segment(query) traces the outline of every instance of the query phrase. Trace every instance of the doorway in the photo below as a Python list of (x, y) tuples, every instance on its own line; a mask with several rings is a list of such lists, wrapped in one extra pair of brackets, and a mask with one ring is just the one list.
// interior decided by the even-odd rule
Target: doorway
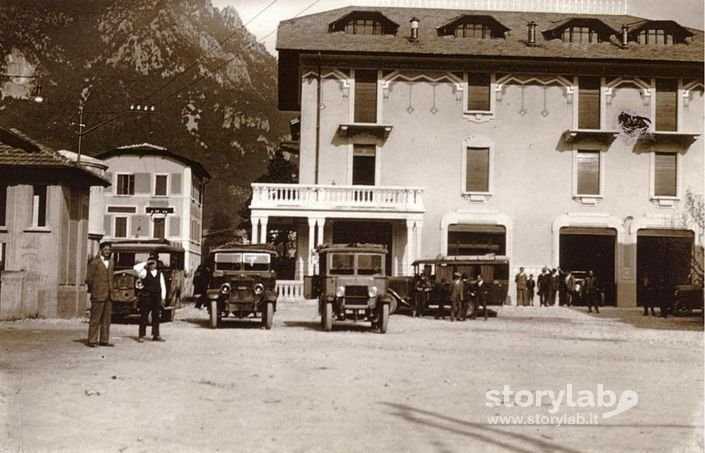
[(587, 228), (565, 227), (560, 229), (559, 258), (559, 266), (565, 271), (593, 271), (598, 280), (599, 286), (603, 289), (605, 297), (604, 305), (616, 305), (615, 256), (617, 231), (613, 229), (603, 228)]

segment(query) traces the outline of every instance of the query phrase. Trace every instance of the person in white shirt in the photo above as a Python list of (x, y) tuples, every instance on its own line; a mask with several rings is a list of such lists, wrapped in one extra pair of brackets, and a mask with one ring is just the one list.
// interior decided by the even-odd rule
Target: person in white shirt
[(167, 291), (165, 281), (163, 274), (157, 267), (157, 256), (151, 253), (146, 262), (136, 264), (132, 267), (138, 274), (142, 281), (143, 287), (140, 298), (140, 317), (139, 336), (138, 341), (143, 344), (148, 321), (150, 311), (152, 315), (152, 326), (151, 331), (153, 341), (166, 341), (159, 335), (161, 307), (164, 303)]

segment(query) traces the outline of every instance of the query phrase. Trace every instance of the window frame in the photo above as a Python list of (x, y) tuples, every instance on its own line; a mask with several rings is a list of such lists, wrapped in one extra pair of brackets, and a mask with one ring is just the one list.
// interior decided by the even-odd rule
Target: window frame
[[(48, 186), (43, 184), (37, 184), (32, 186), (33, 187), (32, 200), (32, 214), (31, 227), (41, 229), (48, 228)], [(37, 194), (38, 188), (40, 192)]]
[[(353, 83), (353, 87), (351, 91), (352, 97), (350, 104), (350, 116), (354, 123), (369, 124), (380, 124), (381, 117), (380, 86), (380, 72), (378, 69), (361, 67), (353, 69), (351, 79)], [(375, 120), (371, 122), (369, 121), (357, 121), (358, 109), (357, 110), (358, 95), (358, 82), (357, 77), (359, 72), (364, 72), (375, 73), (375, 94), (374, 98), (375, 114)]]
[[(358, 185), (366, 187), (373, 187), (378, 185), (379, 181), (379, 150), (377, 145), (371, 144), (351, 144), (350, 169), (350, 185)], [(355, 161), (356, 157), (370, 158), (374, 160), (374, 176), (372, 184), (355, 184)], [(355, 151), (361, 151), (363, 148), (373, 150), (369, 154)]]
[[(130, 233), (129, 228), (129, 216), (113, 216), (113, 237), (118, 238), (128, 238)], [(118, 220), (124, 220), (125, 224), (124, 226), (125, 236), (119, 236), (118, 234)]]
[[(115, 191), (114, 196), (135, 196), (135, 173), (116, 173), (116, 178)], [(128, 193), (120, 193), (121, 187), (121, 177), (128, 177), (127, 189)]]
[(496, 74), (493, 72), (475, 73), (478, 74), (485, 74), (489, 75), (489, 84), (488, 88), (489, 92), (489, 105), (487, 110), (472, 110), (468, 108), (470, 93), (470, 76), (471, 72), (463, 72), (463, 97), (462, 101), (463, 105), (463, 117), (470, 120), (484, 121), (494, 118), (496, 111)]
[[(495, 143), (484, 137), (472, 137), (463, 141), (461, 152), (461, 167), (460, 190), (461, 196), (472, 202), (485, 202), (489, 200), (494, 193), (495, 155)], [(467, 191), (467, 170), (469, 151), (471, 149), (487, 149), (488, 155), (488, 160), (487, 191)]]
[[(154, 216), (151, 221), (151, 235), (152, 239), (167, 239), (167, 221), (166, 217), (158, 217)], [(157, 235), (157, 225), (159, 222), (162, 226), (162, 235), (160, 236)]]
[[(679, 201), (681, 197), (681, 180), (682, 178), (681, 159), (678, 152), (674, 152), (665, 150), (655, 150), (650, 153), (650, 175), (649, 192), (650, 200), (657, 203), (660, 206), (664, 206), (668, 207), (673, 206), (675, 202)], [(675, 158), (675, 195), (656, 195), (656, 173), (657, 155), (661, 155), (673, 155)]]
[[(153, 196), (158, 197), (167, 197), (169, 194), (169, 175), (165, 173), (156, 173), (153, 180), (154, 184)], [(157, 193), (158, 183), (159, 178), (164, 178), (164, 193), (162, 194)]]
[[(604, 149), (602, 148), (581, 147), (580, 149), (573, 149), (573, 167), (572, 190), (573, 198), (584, 204), (592, 205), (604, 198), (604, 192), (606, 176), (605, 169), (606, 154)], [(599, 159), (598, 166), (598, 194), (593, 194), (579, 193), (579, 172), (580, 154), (583, 153), (596, 153)]]

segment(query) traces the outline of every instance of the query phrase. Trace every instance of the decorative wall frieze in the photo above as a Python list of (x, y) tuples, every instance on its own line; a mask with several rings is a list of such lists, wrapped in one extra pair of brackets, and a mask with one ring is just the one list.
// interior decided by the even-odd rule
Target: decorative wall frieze
[(608, 105), (610, 105), (615, 94), (613, 90), (623, 85), (630, 85), (641, 90), (641, 95), (644, 100), (644, 105), (649, 105), (651, 101), (654, 90), (650, 83), (639, 78), (628, 78), (618, 77), (607, 82), (604, 90), (605, 100)]
[(507, 84), (517, 84), (522, 86), (536, 84), (544, 86), (556, 85), (564, 87), (565, 91), (566, 100), (569, 104), (573, 102), (573, 96), (575, 91), (575, 87), (572, 81), (562, 76), (539, 76), (523, 74), (505, 74), (497, 79), (495, 83), (494, 89), (496, 93), (496, 99), (501, 101), (505, 88)]

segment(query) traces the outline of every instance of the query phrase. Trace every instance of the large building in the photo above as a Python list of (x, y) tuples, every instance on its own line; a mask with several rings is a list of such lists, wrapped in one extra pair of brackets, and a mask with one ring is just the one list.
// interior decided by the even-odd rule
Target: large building
[[(544, 266), (575, 270), (593, 269), (605, 286), (607, 303), (634, 307), (637, 302), (637, 281), (647, 274), (671, 283), (686, 280), (692, 252), (702, 247), (702, 233), (686, 214), (688, 195), (702, 196), (704, 175), (703, 128), (703, 32), (666, 20), (652, 21), (633, 16), (370, 7), (348, 7), (280, 22), (278, 31), (279, 71), (279, 108), (300, 113), (300, 184), (253, 184), (252, 221), (254, 242), (265, 242), (268, 229), (283, 223), (297, 225), (299, 258), (307, 274), (316, 270), (315, 246), (323, 242), (377, 242), (389, 246), (388, 270), (394, 275), (409, 275), (413, 260), (441, 255), (495, 255), (509, 258), (512, 275), (520, 266), (535, 274)], [(515, 303), (512, 288), (507, 303)]]
[(105, 187), (110, 183), (96, 173), (89, 171), (51, 149), (15, 130), (0, 129), (0, 320), (30, 317), (55, 317), (70, 318), (84, 315), (87, 304), (87, 289), (84, 283), (89, 253), (88, 242), (89, 195), (92, 186)]
[(184, 269), (188, 276), (201, 262), (204, 187), (211, 176), (201, 164), (162, 147), (150, 144), (121, 146), (95, 156), (107, 165), (106, 177), (113, 183), (110, 191), (106, 190), (101, 197), (96, 197), (96, 208), (102, 218), (103, 240), (112, 241), (165, 239), (185, 249)]

